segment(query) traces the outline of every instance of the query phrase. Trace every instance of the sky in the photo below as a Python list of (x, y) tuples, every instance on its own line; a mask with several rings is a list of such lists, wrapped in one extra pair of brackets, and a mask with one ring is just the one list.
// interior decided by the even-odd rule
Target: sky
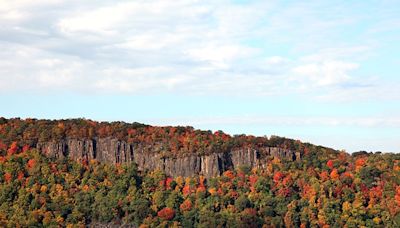
[(400, 1), (244, 1), (151, 0), (142, 1), (14, 0), (0, 0), (0, 116), (10, 117), (55, 119), (66, 118), (85, 118), (100, 121), (113, 121), (138, 122), (160, 126), (171, 125), (190, 125), (203, 130), (220, 130), (232, 134), (248, 134), (260, 136), (278, 135), (352, 152), (361, 150), (374, 151), (400, 152)]

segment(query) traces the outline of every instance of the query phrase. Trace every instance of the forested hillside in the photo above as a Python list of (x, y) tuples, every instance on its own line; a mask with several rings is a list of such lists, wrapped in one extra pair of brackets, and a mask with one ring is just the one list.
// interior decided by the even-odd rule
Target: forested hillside
[(166, 157), (188, 154), (195, 154), (199, 155), (220, 152), (225, 152), (237, 148), (249, 147), (258, 148), (268, 146), (275, 147), (308, 153), (318, 151), (334, 152), (334, 150), (294, 140), (276, 136), (266, 137), (258, 137), (247, 135), (238, 135), (232, 136), (220, 131), (213, 132), (195, 129), (189, 126), (184, 127), (180, 126), (155, 127), (138, 123), (112, 122), (100, 122), (84, 119), (52, 120), (45, 120), (29, 119), (23, 120), (18, 118), (10, 119), (0, 118), (0, 149), (8, 146), (13, 143), (20, 147), (27, 146), (33, 147), (39, 143), (60, 140), (66, 138), (83, 139), (102, 138), (111, 137), (134, 144), (144, 144), (153, 146), (151, 151), (157, 153), (163, 153)]
[[(7, 119), (2, 118), (0, 124), (0, 226), (13, 227), (29, 227), (54, 226), (69, 227), (105, 224), (126, 225), (137, 227), (308, 227), (400, 227), (400, 156), (396, 154), (366, 153), (350, 154), (278, 137), (230, 136), (220, 132), (199, 131), (189, 127), (153, 127), (139, 124), (113, 123), (99, 123), (87, 120), (67, 120), (59, 121)], [(135, 164), (114, 164), (102, 163), (96, 160), (72, 160), (67, 157), (59, 158), (46, 156), (32, 146), (38, 143), (62, 138), (66, 136), (80, 138), (107, 137), (111, 136), (134, 142), (150, 144), (161, 141), (171, 146), (164, 150), (166, 156), (183, 153), (214, 153), (238, 147), (253, 147), (276, 146), (302, 152), (302, 159), (290, 160), (271, 157), (263, 168), (251, 168), (245, 165), (225, 171), (221, 175), (209, 178), (199, 175), (189, 177), (169, 176), (159, 171), (138, 171)]]
[(173, 177), (179, 176), (188, 177), (195, 175), (202, 175), (208, 177), (220, 176), (224, 171), (236, 169), (243, 165), (253, 168), (264, 168), (274, 158), (289, 160), (299, 160), (304, 155), (337, 153), (337, 151), (320, 146), (316, 146), (298, 141), (275, 136), (268, 137), (257, 137), (246, 135), (239, 135), (231, 136), (221, 131), (216, 132), (196, 130), (191, 127), (154, 127), (136, 123), (130, 124), (122, 122), (99, 122), (83, 119), (61, 120), (41, 120), (29, 119), (25, 120), (17, 119), (0, 119), (0, 141), (4, 150), (11, 146), (15, 149), (20, 148), (30, 148), (35, 149), (49, 157), (61, 158), (68, 158), (84, 163), (89, 163), (92, 159), (102, 163), (115, 164), (136, 164), (139, 171), (152, 171), (159, 170)]

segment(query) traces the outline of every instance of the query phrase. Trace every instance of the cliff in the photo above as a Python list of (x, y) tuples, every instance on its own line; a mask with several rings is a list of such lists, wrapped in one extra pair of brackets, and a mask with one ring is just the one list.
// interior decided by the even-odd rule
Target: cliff
[(207, 177), (216, 176), (229, 169), (235, 169), (241, 166), (256, 167), (265, 167), (269, 158), (274, 157), (291, 160), (297, 160), (301, 158), (301, 153), (275, 147), (245, 148), (233, 149), (229, 151), (217, 153), (212, 153), (208, 155), (186, 154), (179, 157), (165, 156), (161, 153), (155, 152), (152, 146), (144, 144), (131, 144), (112, 137), (104, 138), (80, 139), (66, 138), (61, 140), (37, 143), (36, 148), (43, 153), (50, 157), (61, 158), (67, 157), (76, 160), (80, 161), (84, 160), (88, 161), (95, 159), (100, 162), (116, 164), (119, 163), (136, 163), (139, 170), (159, 170), (163, 171), (170, 176), (191, 176), (200, 174)]

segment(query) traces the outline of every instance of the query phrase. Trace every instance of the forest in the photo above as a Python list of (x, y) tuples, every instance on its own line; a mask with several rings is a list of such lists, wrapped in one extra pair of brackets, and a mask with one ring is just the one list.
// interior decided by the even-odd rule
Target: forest
[(295, 140), (277, 136), (265, 137), (258, 137), (250, 135), (236, 135), (232, 136), (221, 131), (214, 131), (216, 132), (195, 129), (190, 126), (169, 126), (161, 127), (153, 126), (137, 123), (113, 122), (98, 122), (86, 119), (49, 120), (27, 119), (23, 120), (19, 118), (9, 119), (0, 117), (0, 150), (14, 143), (20, 147), (26, 146), (33, 147), (38, 143), (67, 138), (89, 139), (94, 138), (102, 138), (111, 137), (134, 144), (145, 144), (152, 147), (151, 152), (163, 153), (168, 157), (181, 156), (187, 154), (195, 154), (199, 155), (208, 154), (219, 152), (225, 152), (237, 148), (248, 148), (246, 147), (258, 148), (269, 146), (278, 147), (307, 153), (317, 151), (321, 151), (333, 153), (336, 150), (320, 146), (316, 146), (309, 143), (305, 143)]
[[(29, 119), (25, 120), (0, 118), (0, 227), (81, 227), (111, 224), (118, 226), (145, 227), (400, 227), (400, 155), (389, 153), (374, 153), (360, 152), (352, 154), (281, 137), (231, 136), (220, 131), (214, 132), (196, 130), (190, 127), (154, 127), (137, 123), (129, 124), (121, 122), (101, 123), (83, 119), (54, 121)], [(302, 160), (290, 161), (274, 157), (264, 168), (239, 167), (235, 170), (227, 170), (219, 176), (207, 179), (203, 176), (181, 177), (170, 177), (159, 171), (139, 171), (134, 164), (103, 164), (95, 160), (79, 161), (46, 157), (33, 147), (34, 143), (65, 137), (109, 137), (115, 137), (134, 142), (163, 142), (169, 145), (166, 149), (171, 155), (182, 153), (211, 153), (236, 147), (272, 145), (302, 151)]]

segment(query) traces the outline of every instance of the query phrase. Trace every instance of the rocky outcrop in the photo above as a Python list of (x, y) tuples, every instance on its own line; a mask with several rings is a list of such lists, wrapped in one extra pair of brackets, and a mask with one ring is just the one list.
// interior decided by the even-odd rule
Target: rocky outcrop
[(58, 141), (39, 143), (36, 145), (37, 149), (48, 156), (58, 158), (64, 158), (66, 157), (77, 160), (90, 160), (95, 159), (100, 162), (116, 164), (119, 163), (136, 163), (139, 170), (159, 170), (163, 171), (170, 176), (191, 176), (200, 174), (208, 177), (217, 176), (229, 169), (236, 169), (241, 166), (256, 167), (265, 167), (268, 163), (268, 158), (275, 157), (291, 160), (299, 160), (301, 157), (301, 153), (274, 147), (265, 147), (257, 149), (243, 148), (221, 153), (213, 153), (209, 155), (202, 155), (190, 154), (180, 157), (164, 157), (162, 153), (153, 152), (151, 146), (131, 144), (114, 138), (109, 137), (107, 138), (81, 139), (65, 139)]
[(91, 152), (94, 154), (94, 158), (98, 160), (99, 162), (114, 163), (131, 163), (134, 159), (133, 150), (132, 145), (131, 145), (126, 142), (113, 138), (99, 138), (101, 139), (94, 140), (92, 141), (96, 142), (96, 150)]

